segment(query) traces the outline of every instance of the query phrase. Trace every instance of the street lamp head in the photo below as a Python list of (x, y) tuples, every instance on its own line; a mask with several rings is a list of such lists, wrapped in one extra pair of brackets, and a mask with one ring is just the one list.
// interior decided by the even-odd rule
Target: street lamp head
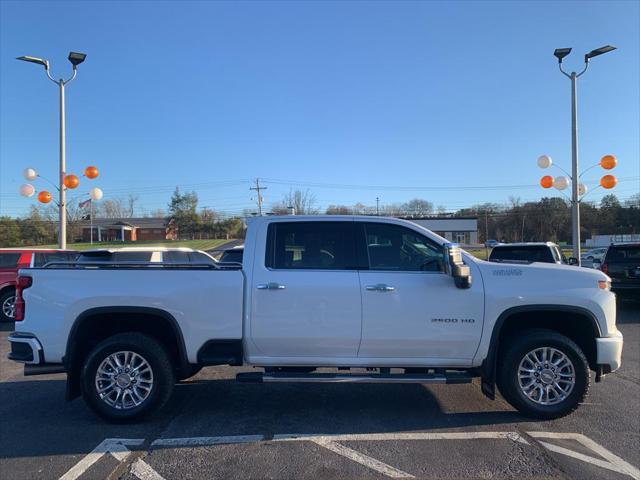
[(585, 55), (585, 62), (588, 62), (590, 58), (592, 58), (612, 51), (616, 49), (616, 47), (609, 45), (607, 45), (594, 50)]
[(558, 63), (562, 63), (564, 57), (565, 57), (570, 54), (570, 53), (572, 49), (570, 48), (558, 48), (560, 49), (555, 49), (554, 54), (558, 59)]
[(74, 69), (85, 60), (86, 56), (86, 54), (77, 52), (70, 52), (68, 57), (69, 61), (73, 64)]
[(16, 58), (16, 59), (27, 62), (39, 64), (44, 66), (47, 71), (49, 68), (49, 62), (46, 60), (39, 58), (31, 56), (21, 56)]

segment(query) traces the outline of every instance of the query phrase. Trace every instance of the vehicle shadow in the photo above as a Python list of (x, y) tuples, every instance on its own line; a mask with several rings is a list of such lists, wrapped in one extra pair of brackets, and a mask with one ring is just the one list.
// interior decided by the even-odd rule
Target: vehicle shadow
[(640, 323), (640, 299), (636, 299), (625, 297), (619, 297), (617, 299), (617, 315), (616, 322), (619, 324), (631, 324)]
[(0, 332), (11, 332), (15, 330), (15, 322), (0, 322)]
[[(64, 402), (65, 380), (0, 382), (0, 414), (3, 421), (0, 430), (0, 459), (64, 455), (87, 454), (106, 438), (144, 438), (148, 444), (157, 438), (240, 435), (263, 435), (268, 439), (277, 434), (336, 434), (401, 432), (464, 428), (468, 430), (489, 429), (507, 430), (506, 425), (529, 421), (514, 411), (504, 409), (504, 403), (486, 400), (475, 385), (454, 385), (435, 390), (421, 385), (366, 385), (362, 384), (302, 385), (277, 385), (243, 384), (230, 379), (187, 382), (177, 385), (170, 403), (159, 414), (135, 424), (110, 425), (93, 414), (80, 399), (70, 402)], [(455, 408), (444, 411), (440, 398), (445, 395)]]

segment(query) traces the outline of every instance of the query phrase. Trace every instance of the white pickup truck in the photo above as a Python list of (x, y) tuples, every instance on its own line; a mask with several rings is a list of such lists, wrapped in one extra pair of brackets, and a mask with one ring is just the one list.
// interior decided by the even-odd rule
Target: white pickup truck
[(10, 335), (10, 359), (25, 363), (25, 374), (67, 372), (67, 399), (82, 395), (92, 410), (109, 420), (130, 420), (160, 409), (170, 397), (175, 382), (195, 374), (204, 365), (248, 365), (262, 369), (238, 374), (238, 380), (257, 382), (467, 383), (480, 376), (483, 393), (494, 399), (496, 383), (504, 397), (523, 414), (539, 418), (555, 418), (573, 411), (588, 393), (591, 369), (597, 380), (620, 367), (623, 337), (616, 327), (616, 301), (607, 276), (600, 271), (556, 264), (497, 264), (478, 260), (443, 238), (411, 222), (391, 218), (347, 216), (256, 217), (249, 223), (242, 264), (197, 265), (187, 264), (53, 264), (20, 272), (16, 306), (16, 332)]

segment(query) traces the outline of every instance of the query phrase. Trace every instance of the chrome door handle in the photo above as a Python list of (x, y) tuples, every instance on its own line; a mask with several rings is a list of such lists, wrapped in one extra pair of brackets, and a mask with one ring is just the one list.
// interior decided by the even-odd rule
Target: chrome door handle
[(285, 285), (279, 284), (276, 282), (268, 282), (270, 283), (262, 284), (258, 284), (256, 288), (262, 290), (281, 290), (286, 288)]
[(364, 288), (369, 291), (376, 291), (387, 292), (394, 291), (395, 287), (387, 285), (388, 284), (378, 284), (374, 285), (369, 285)]

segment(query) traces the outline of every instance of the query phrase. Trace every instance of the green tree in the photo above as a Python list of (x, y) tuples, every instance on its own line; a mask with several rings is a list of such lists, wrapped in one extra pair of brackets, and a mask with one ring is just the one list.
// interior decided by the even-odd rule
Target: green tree
[(199, 228), (199, 217), (197, 213), (198, 197), (195, 192), (181, 194), (177, 186), (168, 205), (170, 221), (172, 220), (177, 230), (179, 238), (187, 238), (194, 239), (195, 235)]
[(9, 217), (4, 216), (0, 218), (0, 247), (14, 247), (18, 246), (22, 244), (19, 225), (17, 220)]
[(51, 229), (47, 228), (49, 223), (41, 214), (38, 208), (32, 205), (28, 216), (19, 222), (20, 230), (22, 241), (25, 245), (36, 245), (49, 243), (53, 243), (54, 239), (51, 233)]

